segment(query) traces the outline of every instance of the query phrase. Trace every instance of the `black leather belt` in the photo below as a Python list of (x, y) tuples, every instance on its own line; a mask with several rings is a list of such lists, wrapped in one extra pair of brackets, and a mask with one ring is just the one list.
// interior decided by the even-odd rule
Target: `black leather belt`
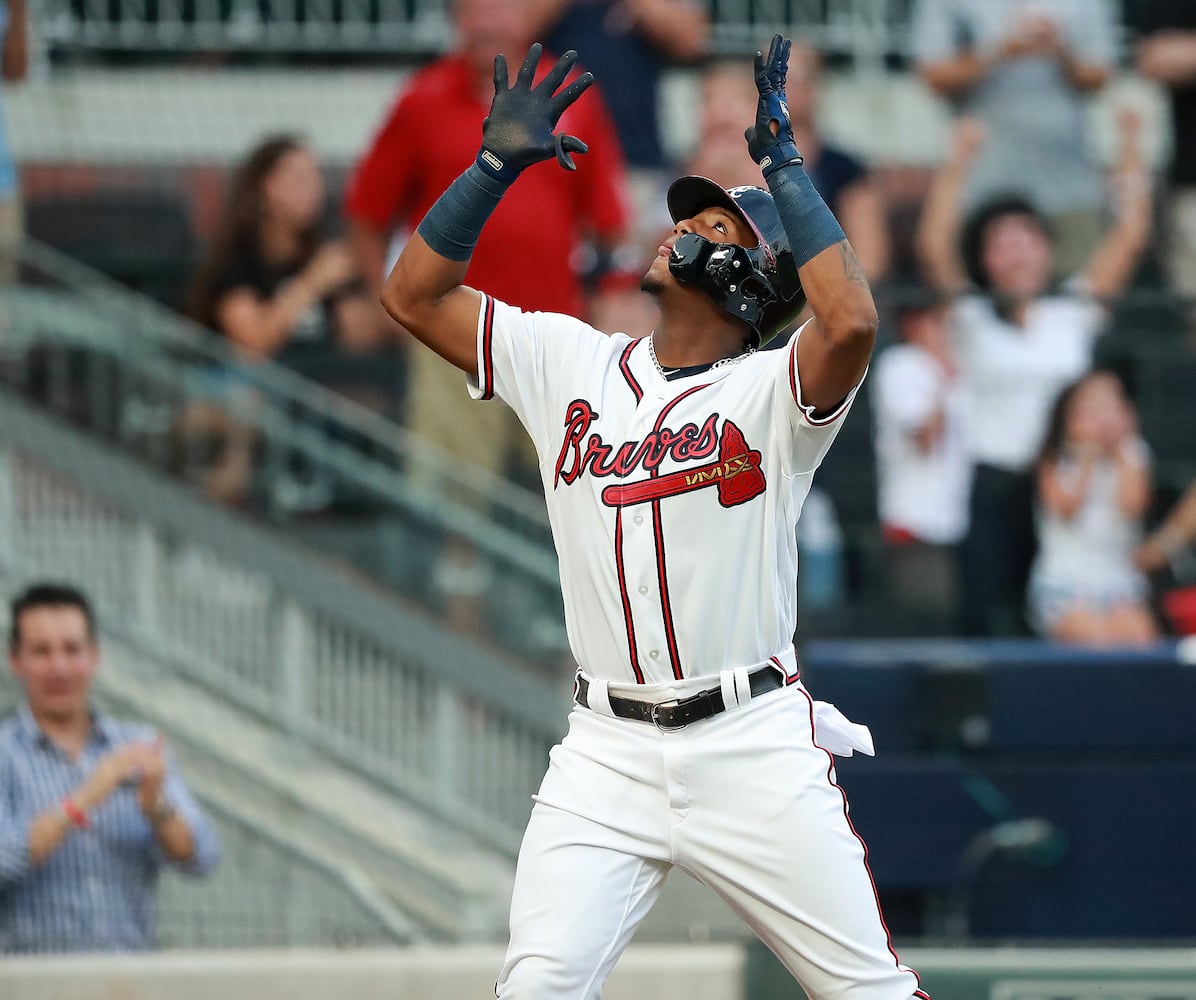
[[(607, 696), (612, 712), (617, 717), (655, 724), (661, 731), (673, 731), (681, 729), (692, 723), (717, 715), (727, 709), (720, 686), (700, 691), (688, 697), (657, 703), (613, 696)], [(768, 665), (748, 674), (750, 693), (756, 697), (784, 686), (787, 682), (779, 669)], [(589, 681), (580, 673), (576, 680), (574, 701), (583, 707), (592, 708), (588, 701)]]

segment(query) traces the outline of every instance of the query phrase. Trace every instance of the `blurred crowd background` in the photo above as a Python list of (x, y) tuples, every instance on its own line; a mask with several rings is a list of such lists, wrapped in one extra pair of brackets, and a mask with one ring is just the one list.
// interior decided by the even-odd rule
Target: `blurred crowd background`
[[(1186, 937), (1196, 930), (1177, 902), (1191, 881), (1141, 869), (1125, 879), (1160, 895), (1136, 918), (1093, 903), (1088, 880), (1118, 854), (1067, 852), (1068, 839), (1131, 813), (1152, 816), (1156, 859), (1184, 840), (1188, 820), (1165, 789), (1191, 777), (1190, 681), (1175, 670), (1174, 640), (1196, 631), (1196, 6), (1169, 0), (0, 0), (0, 581), (6, 594), (46, 575), (88, 587), (111, 645), (99, 694), (113, 708), (148, 716), (178, 741), (227, 843), (220, 919), (168, 905), (174, 942), (212, 944), (257, 939), (280, 904), (294, 918), (259, 943), (486, 937), (499, 927), (504, 874), (571, 679), (553, 552), (531, 443), (504, 407), (474, 413), (460, 375), (406, 338), (377, 304), (381, 284), (405, 237), (478, 148), (496, 51), (517, 63), (531, 40), (577, 50), (599, 81), (561, 124), (591, 146), (575, 175), (540, 165), (517, 184), (484, 233), (467, 280), (517, 306), (580, 314), (602, 330), (648, 335), (654, 314), (637, 281), (669, 228), (662, 194), (677, 174), (699, 172), (727, 186), (760, 182), (742, 137), (756, 107), (750, 55), (778, 30), (795, 39), (787, 96), (805, 166), (852, 241), (881, 309), (878, 355), (799, 522), (799, 645), (812, 673), (897, 747), (896, 771), (859, 772), (861, 825), (881, 830), (879, 879), (901, 934)], [(938, 838), (916, 845), (897, 806), (907, 793), (937, 815)], [(1051, 809), (1031, 757), (1072, 789), (1071, 811), (1034, 826)], [(710, 927), (685, 898), (657, 918), (663, 937)], [(1109, 773), (1142, 792), (1141, 763), (1159, 792), (1126, 811)], [(1143, 699), (1126, 728), (1102, 729), (1129, 697)], [(990, 890), (988, 915), (969, 928), (970, 894)], [(1079, 808), (1085, 787), (1099, 788), (1111, 815)], [(983, 884), (991, 859), (1015, 866), (1009, 881)], [(388, 805), (368, 821), (352, 804), (384, 793)], [(1047, 879), (1062, 910), (1027, 905)], [(858, 656), (833, 640), (890, 642)], [(1120, 687), (1126, 663), (1140, 668), (1137, 695)], [(1022, 698), (1046, 691), (1056, 700), (1027, 714)], [(457, 871), (438, 858), (437, 842), (454, 844)], [(323, 776), (324, 806), (299, 773)], [(911, 666), (879, 675), (877, 657)], [(278, 822), (304, 808), (306, 829)]]
[[(1077, 642), (1147, 641), (1194, 625), (1173, 569), (1186, 537), (1173, 530), (1161, 546), (1135, 547), (1173, 509), (1194, 476), (1191, 315), (1186, 301), (1196, 287), (1193, 225), (1191, 27), (1182, 4), (886, 2), (799, 3), (712, 9), (684, 0), (628, 3), (474, 0), (443, 4), (100, 3), (50, 0), (29, 8), (26, 53), (8, 60), (3, 227), (97, 270), (177, 314), (183, 336), (236, 359), (237, 372), (215, 355), (191, 363), (185, 396), (160, 406), (76, 379), (66, 386), (84, 420), (105, 409), (131, 443), (219, 502), (295, 528), (477, 635), (512, 630), (534, 656), (564, 649), (550, 593), (534, 628), (506, 605), (520, 596), (536, 608), (546, 599), (500, 585), (502, 567), (463, 532), (415, 530), (398, 562), (371, 540), (393, 501), (366, 494), (315, 453), (283, 455), (252, 413), (264, 396), (257, 367), (302, 376), (287, 383), (300, 398), (310, 381), (355, 404), (344, 422), (309, 413), (299, 423), (370, 461), (375, 444), (393, 453), (409, 488), (437, 503), (461, 476), (475, 481), (478, 497), (446, 496), (483, 520), (503, 517), (500, 494), (534, 507), (540, 481), (526, 436), (505, 411), (460, 420), (461, 382), (446, 364), (411, 346), (376, 305), (381, 282), (404, 237), (472, 154), (490, 95), (494, 52), (522, 53), (531, 38), (578, 48), (600, 85), (571, 117), (592, 148), (575, 178), (537, 170), (488, 229), (469, 280), (522, 307), (580, 313), (603, 329), (646, 334), (655, 318), (637, 278), (667, 229), (662, 190), (680, 171), (706, 174), (727, 185), (759, 182), (741, 135), (754, 107), (749, 54), (774, 26), (797, 37), (788, 94), (808, 167), (851, 238), (883, 309), (877, 366), (803, 519), (802, 626), (809, 635), (1043, 635)], [(1057, 416), (1083, 426), (1043, 461), (1051, 409), (1061, 392), (1091, 368), (1116, 376), (1089, 417)], [(1061, 517), (1038, 484), (1052, 468), (1087, 499), (1078, 515)], [(1115, 458), (1133, 453), (1141, 482), (1135, 503), (1117, 505)], [(12, 266), (5, 272), (42, 303), (35, 265)], [(49, 372), (22, 368), (19, 377), (49, 395)], [(1029, 308), (1003, 311), (1010, 295)]]

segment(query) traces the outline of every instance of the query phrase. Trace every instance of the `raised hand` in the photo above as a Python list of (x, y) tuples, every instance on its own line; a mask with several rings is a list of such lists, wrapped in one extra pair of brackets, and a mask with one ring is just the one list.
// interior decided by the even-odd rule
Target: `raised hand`
[(509, 85), (508, 63), (503, 55), (496, 56), (494, 63), (495, 94), (490, 111), (483, 124), (483, 145), (477, 157), (478, 166), (491, 176), (506, 183), (512, 183), (521, 171), (532, 164), (555, 157), (563, 169), (576, 169), (571, 153), (585, 153), (589, 149), (578, 137), (555, 133), (554, 129), (562, 114), (595, 81), (591, 73), (585, 73), (559, 93), (554, 93), (567, 76), (577, 58), (577, 53), (571, 49), (562, 56), (539, 84), (533, 87), (534, 76), (543, 50), (540, 43), (533, 43), (513, 84)]
[(759, 96), (756, 120), (745, 132), (750, 154), (759, 165), (765, 178), (785, 165), (802, 162), (802, 158), (796, 146), (788, 109), (785, 88), (791, 42), (778, 34), (773, 36), (767, 57), (757, 50), (755, 57), (755, 80)]

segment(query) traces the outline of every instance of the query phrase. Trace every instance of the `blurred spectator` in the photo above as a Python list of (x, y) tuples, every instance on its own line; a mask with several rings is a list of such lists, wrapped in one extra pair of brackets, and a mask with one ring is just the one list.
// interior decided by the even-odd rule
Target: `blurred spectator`
[[(820, 96), (821, 58), (814, 49), (794, 42), (790, 55), (787, 88), (788, 104), (795, 136), (806, 170), (814, 184), (843, 227), (870, 282), (877, 282), (884, 278), (890, 264), (890, 243), (882, 196), (864, 164), (853, 155), (825, 141), (817, 127), (817, 109)], [(739, 60), (715, 61), (704, 70), (701, 80), (701, 115), (698, 140), (685, 172), (709, 177), (725, 187), (763, 184), (759, 167), (749, 156), (743, 130), (754, 121), (758, 96), (750, 63)]]
[(967, 118), (957, 124), (949, 157), (936, 176), (926, 202), (918, 235), (918, 250), (929, 279), (936, 290), (956, 296), (948, 316), (965, 392), (968, 448), (973, 468), (968, 533), (962, 546), (965, 628), (976, 634), (1002, 634), (1020, 631), (1025, 584), (1035, 545), (1032, 506), (1034, 491), (1033, 466), (1052, 403), (1060, 389), (1091, 365), (1092, 347), (1106, 320), (1102, 302), (1122, 292), (1147, 241), (1150, 227), (1150, 189), (1137, 146), (1137, 118), (1126, 112), (1118, 117), (1122, 158), (1116, 175), (1116, 220), (1094, 248), (1085, 267), (1060, 287), (1051, 286), (1054, 261), (1049, 225), (1027, 200), (1014, 196), (996, 199), (975, 210), (960, 236), (962, 190), (985, 137), (982, 125)]
[(1175, 632), (1184, 635), (1196, 635), (1196, 481), (1167, 514), (1162, 524), (1141, 543), (1133, 555), (1136, 566), (1149, 575), (1160, 598), (1161, 609)]
[(551, 51), (577, 50), (581, 66), (595, 74), (598, 89), (610, 111), (629, 172), (638, 218), (649, 218), (659, 208), (663, 185), (672, 178), (665, 177), (666, 157), (659, 121), (662, 74), (670, 64), (695, 62), (706, 54), (709, 44), (709, 17), (706, 4), (698, 0), (531, 0), (532, 36), (543, 37)]
[(869, 281), (874, 284), (884, 278), (890, 264), (890, 245), (883, 199), (865, 164), (853, 155), (826, 141), (817, 128), (817, 113), (821, 90), (822, 62), (819, 53), (808, 45), (794, 44), (790, 56), (787, 86), (788, 105), (797, 146), (803, 157), (805, 170), (843, 227)]
[[(564, 113), (558, 129), (583, 138), (591, 151), (577, 157), (575, 174), (548, 163), (529, 168), (498, 206), (476, 246), (466, 281), (522, 308), (585, 316), (605, 311), (597, 325), (606, 330), (617, 324), (617, 309), (603, 300), (614, 297), (642, 298), (638, 288), (642, 259), (625, 272), (617, 262), (632, 218), (626, 176), (612, 122), (594, 87)], [(396, 248), (387, 248), (413, 230), (436, 199), (475, 158), (484, 120), (494, 95), (494, 56), (525, 53), (532, 41), (528, 0), (454, 0), (451, 9), (457, 37), (455, 51), (415, 73), (349, 178), (345, 207), (355, 257), (376, 303)], [(461, 420), (461, 407), (470, 405), (461, 373), (430, 351), (419, 350), (411, 354), (406, 419), (410, 428), (453, 460), (498, 473), (519, 465), (535, 469), (534, 448), (512, 411), (504, 407), (486, 408), (485, 419)], [(458, 538), (445, 547), (442, 564), (435, 574), (438, 601), (458, 627), (472, 631), (482, 627), (479, 600), (490, 585), (489, 574), (468, 542)], [(583, 277), (574, 266), (590, 237), (611, 267), (595, 277), (597, 300), (588, 311)], [(441, 490), (437, 470), (413, 458), (407, 470), (414, 483), (436, 496)], [(545, 55), (537, 74), (545, 74), (556, 58)]]
[(1083, 265), (1102, 228), (1104, 196), (1101, 176), (1088, 147), (1086, 98), (1105, 85), (1115, 64), (1114, 22), (1104, 0), (919, 0), (913, 12), (910, 37), (921, 77), (959, 112), (982, 120), (991, 138), (968, 182), (966, 201), (970, 209), (1007, 188), (1014, 177), (1029, 199), (1047, 219), (1056, 241), (1056, 259), (1061, 272), (1071, 274)]
[(889, 590), (895, 602), (939, 616), (945, 629), (957, 627), (958, 573), (958, 545), (967, 528), (969, 464), (964, 433), (962, 390), (947, 331), (945, 302), (935, 301), (903, 307), (898, 314), (901, 342), (881, 351), (874, 364), (872, 376), (878, 482), (878, 507), (884, 534)]
[(147, 949), (156, 946), (154, 890), (161, 867), (167, 861), (189, 875), (207, 875), (217, 862), (218, 844), (214, 830), (179, 777), (162, 738), (147, 725), (117, 720), (92, 707), (89, 693), (100, 658), (89, 601), (75, 588), (37, 583), (14, 599), (11, 606), (10, 664), (27, 697), (15, 716), (0, 725), (0, 952), (122, 951)]
[(685, 172), (707, 177), (724, 187), (762, 184), (760, 168), (750, 156), (743, 132), (754, 119), (758, 97), (752, 70), (742, 59), (715, 59), (704, 67), (699, 80), (700, 94), (698, 131), (693, 150), (685, 167)]
[[(1178, 292), (1196, 303), (1196, 5), (1189, 0), (1136, 0), (1129, 9), (1134, 25), (1142, 34), (1136, 61), (1139, 72), (1163, 85), (1170, 93), (1173, 151), (1167, 174), (1169, 189), (1165, 216), (1167, 220), (1166, 259), (1172, 284)], [(1195, 310), (1190, 313), (1190, 319), (1196, 328)]]
[(796, 526), (796, 541), (799, 553), (799, 572), (797, 582), (800, 609), (803, 614), (810, 612), (821, 613), (833, 611), (842, 605), (846, 590), (846, 568), (844, 562), (842, 529), (831, 497), (823, 490), (816, 486), (811, 488), (802, 506), (802, 515)]
[(26, 0), (0, 0), (0, 37), (2, 44), (0, 51), (0, 132), (0, 284), (12, 283), (16, 276), (16, 261), (14, 249), (23, 236), (23, 217), (16, 166), (7, 142), (3, 108), (3, 86), (23, 80), (28, 68), (28, 32)]
[(1135, 553), (1135, 562), (1138, 567), (1148, 572), (1155, 572), (1163, 568), (1196, 542), (1196, 482), (1193, 482), (1181, 499), (1175, 505), (1158, 528), (1145, 538)]
[[(327, 206), (326, 188), (314, 155), (298, 137), (283, 135), (267, 138), (251, 151), (232, 179), (215, 233), (192, 283), (188, 310), (194, 319), (224, 335), (249, 360), (269, 358), (307, 370), (321, 366), (333, 367), (337, 355), (366, 354), (372, 366), (383, 341), (347, 243), (321, 237)], [(189, 441), (201, 436), (214, 440), (218, 454), (207, 473), (207, 494), (230, 503), (244, 500), (252, 470), (256, 437), (238, 410), (254, 406), (251, 388), (226, 373), (216, 375), (211, 404), (194, 404), (183, 417), (182, 435)], [(364, 387), (339, 371), (328, 378), (330, 385), (385, 413), (398, 390), (397, 373), (388, 382), (384, 368), (377, 370), (377, 385)]]
[(1116, 376), (1097, 370), (1069, 386), (1060, 394), (1053, 408), (1037, 468), (1037, 511), (1039, 547), (1030, 577), (1029, 608), (1036, 630), (1057, 641), (1089, 645), (1145, 644), (1156, 640), (1159, 634), (1147, 602), (1149, 589), (1146, 579), (1133, 564), (1132, 555), (1141, 535), (1142, 519), (1152, 496), (1148, 450), (1137, 432), (1136, 415)]
[(349, 247), (343, 241), (324, 239), (320, 233), (327, 209), (326, 187), (314, 155), (299, 138), (283, 135), (265, 139), (249, 154), (234, 176), (216, 232), (197, 273), (192, 289), (191, 312), (199, 322), (224, 334), (250, 358), (277, 358), (285, 362), (289, 353), (308, 345), (335, 346), (351, 351), (375, 348), (379, 334)]

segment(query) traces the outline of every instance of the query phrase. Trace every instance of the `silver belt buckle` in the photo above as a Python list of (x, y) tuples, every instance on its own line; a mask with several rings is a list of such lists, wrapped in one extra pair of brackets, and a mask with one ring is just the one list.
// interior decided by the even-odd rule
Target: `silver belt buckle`
[(650, 712), (650, 719), (655, 726), (662, 732), (670, 732), (677, 731), (684, 728), (688, 724), (683, 722), (679, 725), (667, 725), (661, 722), (659, 715), (660, 710), (679, 707), (680, 699), (674, 699), (666, 702), (652, 704)]

